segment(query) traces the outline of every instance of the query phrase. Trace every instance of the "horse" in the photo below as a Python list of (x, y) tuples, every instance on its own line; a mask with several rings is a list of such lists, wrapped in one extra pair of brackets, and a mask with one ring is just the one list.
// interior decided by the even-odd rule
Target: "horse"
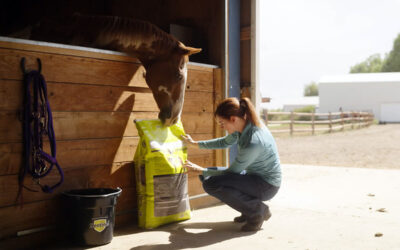
[(91, 47), (113, 50), (123, 52), (138, 58), (146, 70), (145, 77), (146, 82), (151, 91), (159, 109), (158, 117), (166, 127), (175, 124), (180, 118), (182, 111), (187, 78), (187, 65), (190, 55), (201, 52), (201, 48), (194, 48), (186, 46), (171, 35), (163, 31), (154, 25), (148, 22), (125, 17), (107, 16), (94, 16), (74, 14), (72, 18), (59, 20), (45, 20), (40, 22), (32, 31), (31, 39), (52, 42)]

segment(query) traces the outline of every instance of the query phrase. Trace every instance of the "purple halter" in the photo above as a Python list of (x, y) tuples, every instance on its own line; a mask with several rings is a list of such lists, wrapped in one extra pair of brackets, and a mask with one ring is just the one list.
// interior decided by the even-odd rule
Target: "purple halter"
[[(45, 80), (41, 73), (41, 62), (38, 58), (39, 70), (33, 70), (29, 72), (25, 72), (25, 58), (21, 58), (21, 67), (24, 74), (24, 100), (23, 123), (24, 157), (24, 161), (19, 175), (20, 191), (22, 187), (32, 190), (24, 186), (23, 181), (27, 172), (37, 181), (43, 192), (48, 193), (52, 193), (54, 189), (61, 185), (64, 179), (64, 174), (56, 159), (56, 143), (53, 125), (52, 113), (50, 107), (47, 96), (47, 89)], [(50, 173), (54, 166), (56, 166), (60, 176), (59, 182), (51, 186), (40, 184), (40, 178), (44, 177)], [(47, 135), (49, 139), (51, 154), (46, 153), (43, 149), (43, 137)], [(33, 95), (30, 93), (32, 88)]]

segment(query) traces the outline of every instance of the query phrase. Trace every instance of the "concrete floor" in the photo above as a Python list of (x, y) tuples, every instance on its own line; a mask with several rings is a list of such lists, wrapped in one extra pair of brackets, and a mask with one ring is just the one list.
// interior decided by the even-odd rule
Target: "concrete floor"
[(231, 221), (239, 213), (224, 205), (193, 211), (192, 219), (181, 223), (166, 225), (154, 230), (144, 231), (134, 227), (121, 229), (115, 232), (113, 240), (110, 244), (90, 249), (149, 249), (223, 249), (227, 250), (240, 249), (271, 249), (275, 250), (288, 249), (364, 249), (400, 249), (400, 170), (386, 170), (334, 167), (283, 165), (283, 171), (284, 175), (282, 188), (274, 199), (268, 203), (272, 212), (272, 216), (270, 220), (264, 223), (262, 230), (254, 233), (246, 233), (240, 232), (241, 224), (236, 224)]

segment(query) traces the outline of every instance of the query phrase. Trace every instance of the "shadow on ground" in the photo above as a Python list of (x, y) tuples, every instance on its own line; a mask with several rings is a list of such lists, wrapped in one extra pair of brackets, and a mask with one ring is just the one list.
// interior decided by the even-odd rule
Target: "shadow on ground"
[[(136, 226), (130, 226), (118, 229), (114, 233), (114, 238), (111, 243), (101, 246), (76, 246), (73, 242), (67, 241), (59, 242), (49, 248), (44, 248), (53, 250), (58, 249), (78, 250), (91, 249), (117, 249), (113, 242), (117, 241), (124, 246), (123, 249), (129, 249), (130, 244), (135, 246), (130, 248), (132, 250), (163, 250), (192, 249), (209, 246), (235, 238), (245, 237), (253, 234), (257, 232), (243, 232), (239, 230), (243, 224), (234, 223), (233, 221), (211, 222), (192, 222), (187, 221), (182, 223), (174, 223), (162, 226), (156, 229), (150, 230), (145, 230), (141, 229)], [(169, 233), (168, 242), (164, 239), (165, 244), (161, 243), (159, 238), (151, 240), (152, 237), (156, 236), (151, 233), (164, 232)], [(137, 242), (138, 238), (142, 238), (144, 234), (149, 234), (144, 238), (148, 238), (147, 245), (138, 246)], [(130, 237), (127, 240), (126, 236)], [(123, 237), (123, 240), (118, 237)], [(156, 242), (153, 244), (150, 242)]]
[(165, 244), (152, 244), (134, 247), (130, 249), (133, 250), (159, 249), (160, 250), (165, 249), (172, 250), (174, 249), (197, 248), (215, 244), (221, 242), (234, 238), (237, 238), (254, 234), (256, 232), (241, 232), (240, 227), (244, 224), (237, 224), (230, 221), (226, 221), (224, 222), (219, 222), (189, 223), (169, 225), (158, 229), (155, 231), (162, 231), (170, 233), (169, 239), (169, 243)]

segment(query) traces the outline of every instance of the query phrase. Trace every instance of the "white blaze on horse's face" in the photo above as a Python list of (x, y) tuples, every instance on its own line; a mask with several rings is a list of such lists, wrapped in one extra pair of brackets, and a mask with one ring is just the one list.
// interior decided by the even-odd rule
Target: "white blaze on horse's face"
[(169, 96), (170, 97), (171, 97), (171, 93), (168, 89), (168, 88), (162, 85), (161, 84), (158, 88), (159, 93), (160, 92), (163, 92)]

